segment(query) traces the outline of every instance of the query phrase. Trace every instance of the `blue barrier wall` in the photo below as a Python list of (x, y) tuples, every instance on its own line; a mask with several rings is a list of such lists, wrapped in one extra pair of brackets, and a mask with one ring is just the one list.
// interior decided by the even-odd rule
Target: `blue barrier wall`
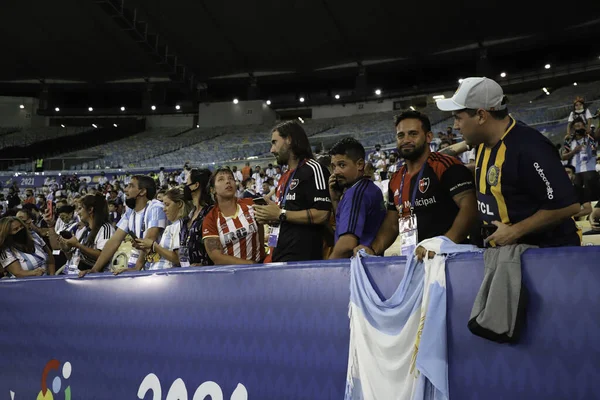
[[(0, 310), (0, 398), (29, 399), (146, 399), (159, 400), (219, 398), (230, 399), (343, 399), (348, 351), (349, 262), (323, 262), (314, 264), (182, 270), (156, 274), (144, 273), (112, 277), (97, 275), (82, 279), (55, 277), (0, 281), (3, 306)], [(450, 391), (452, 399), (590, 399), (600, 393), (600, 270), (598, 263), (600, 248), (531, 250), (524, 257), (524, 281), (530, 292), (528, 319), (520, 345), (499, 345), (472, 335), (465, 326), (483, 275), (482, 255), (460, 255), (448, 261), (448, 338), (450, 365)], [(367, 259), (367, 267), (385, 297), (392, 294), (404, 273), (404, 258)], [(43, 380), (48, 389), (40, 398)]]

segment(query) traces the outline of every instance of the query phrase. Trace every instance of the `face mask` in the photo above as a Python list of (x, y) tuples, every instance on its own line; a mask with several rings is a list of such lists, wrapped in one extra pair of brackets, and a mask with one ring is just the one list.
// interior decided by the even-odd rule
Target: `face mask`
[(576, 107), (575, 110), (577, 112), (582, 112), (584, 110), (583, 107)]
[(585, 129), (578, 129), (574, 131), (576, 132), (575, 133), (579, 135), (585, 135), (586, 131)]
[(137, 196), (133, 198), (127, 198), (125, 202), (126, 206), (131, 209), (135, 209), (136, 202), (137, 198)]
[(193, 199), (192, 195), (192, 191), (188, 185), (185, 185), (184, 188), (184, 200), (188, 201), (192, 201)]
[(27, 232), (25, 228), (24, 228), (19, 231), (16, 234), (12, 235), (13, 241), (20, 244), (25, 244), (27, 240)]

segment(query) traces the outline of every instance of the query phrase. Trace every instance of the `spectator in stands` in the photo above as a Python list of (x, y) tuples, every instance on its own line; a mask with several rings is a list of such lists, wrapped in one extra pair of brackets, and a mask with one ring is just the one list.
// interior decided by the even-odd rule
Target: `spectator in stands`
[(502, 88), (493, 80), (486, 78), (466, 78), (461, 84), (452, 99), (437, 100), (438, 108), (444, 111), (452, 111), (455, 118), (455, 127), (459, 129), (468, 145), (477, 147), (475, 182), (477, 186), (478, 210), (486, 232), (485, 244), (502, 246), (517, 243), (536, 245), (542, 247), (580, 245), (580, 240), (572, 216), (581, 211), (573, 187), (566, 174), (552, 142), (533, 128), (516, 122), (509, 114)]
[(102, 170), (100, 174), (101, 176), (98, 181), (99, 186), (101, 187), (108, 183), (108, 179), (105, 175), (105, 172), (103, 171)]
[(577, 97), (574, 101), (573, 110), (570, 114), (568, 119), (567, 136), (572, 134), (571, 130), (569, 129), (569, 125), (573, 124), (577, 118), (581, 119), (584, 125), (584, 128), (587, 132), (592, 121), (593, 117), (589, 109), (586, 107), (584, 99), (581, 97)]
[(245, 165), (244, 169), (243, 167), (242, 170), (243, 180), (245, 180), (251, 177), (252, 171), (251, 167), (249, 162), (246, 162)]
[(108, 201), (109, 221), (109, 222), (115, 229), (120, 219), (120, 215), (118, 211), (117, 210), (117, 206), (115, 202), (113, 201)]
[(166, 190), (162, 190), (162, 189), (157, 192), (156, 199), (160, 202), (162, 202), (165, 194), (166, 192)]
[(216, 170), (211, 178), (210, 187), (215, 199), (215, 205), (204, 220), (202, 234), (205, 247), (215, 265), (228, 264), (249, 264), (260, 263), (264, 258), (264, 233), (263, 226), (258, 224), (254, 216), (253, 203), (252, 199), (238, 199), (235, 195), (235, 178), (230, 170), (224, 168)]
[(244, 179), (242, 174), (241, 171), (238, 171), (237, 166), (233, 166), (232, 169), (236, 182), (243, 182)]
[(289, 170), (282, 176), (277, 189), (278, 204), (271, 202), (266, 206), (254, 205), (256, 218), (260, 224), (270, 224), (269, 245), (273, 250), (272, 261), (279, 262), (323, 259), (324, 225), (329, 219), (331, 211), (331, 202), (328, 189), (329, 171), (315, 161), (309, 141), (303, 128), (295, 121), (287, 121), (273, 127), (271, 139), (271, 152), (276, 158), (279, 165), (288, 164)]
[(588, 188), (593, 199), (598, 199), (600, 196), (600, 183), (598, 174), (595, 169), (597, 157), (596, 142), (594, 138), (587, 133), (583, 119), (577, 117), (571, 124), (571, 134), (565, 141), (563, 148), (562, 160), (571, 160), (571, 164), (575, 167), (577, 174), (577, 178), (583, 186)]
[[(78, 211), (80, 220), (85, 224), (85, 228), (77, 232), (77, 234), (69, 238), (63, 237), (59, 238), (61, 245), (69, 251), (70, 257), (63, 271), (64, 274), (71, 275), (79, 274), (80, 271), (89, 270), (93, 267), (105, 246), (114, 234), (115, 229), (109, 222), (108, 209), (106, 200), (103, 195), (99, 193), (95, 195), (87, 195), (82, 198), (79, 204)], [(110, 259), (102, 268), (105, 272), (110, 266)]]
[(270, 163), (269, 162), (267, 169), (265, 171), (266, 176), (271, 178), (272, 177), (275, 175), (275, 170), (272, 164)]
[(245, 189), (243, 193), (242, 198), (254, 198), (258, 196), (255, 190), (254, 189), (255, 183), (253, 178), (246, 178), (243, 182)]
[[(79, 272), (81, 277), (88, 273), (96, 273), (102, 271), (107, 264), (111, 261), (114, 255), (128, 234), (136, 238), (148, 238), (155, 241), (159, 239), (166, 225), (166, 217), (163, 210), (162, 204), (154, 199), (156, 192), (156, 185), (154, 180), (148, 176), (142, 175), (134, 175), (126, 189), (127, 201), (126, 199), (127, 211), (118, 223), (118, 229), (105, 246), (93, 267), (89, 270)], [(128, 271), (138, 271), (144, 268), (152, 270), (152, 264), (158, 261), (159, 257), (154, 253), (149, 254), (134, 242), (128, 265)]]
[(39, 276), (45, 274), (54, 275), (55, 271), (54, 259), (51, 251), (40, 237), (34, 232), (30, 232), (23, 221), (15, 217), (4, 217), (0, 221), (0, 264), (4, 270), (8, 272), (10, 276), (17, 278), (31, 276)]
[(255, 167), (255, 171), (252, 176), (255, 182), (255, 190), (258, 195), (263, 194), (262, 189), (263, 191), (263, 183), (265, 179), (265, 172), (258, 165)]
[(163, 202), (165, 215), (171, 224), (166, 227), (159, 243), (150, 239), (137, 239), (138, 246), (149, 252), (155, 252), (160, 256), (160, 260), (153, 265), (153, 269), (165, 269), (180, 266), (179, 251), (181, 242), (180, 233), (183, 219), (189, 215), (193, 208), (191, 202), (185, 200), (183, 192), (177, 188), (166, 191)]
[[(477, 225), (477, 205), (472, 174), (458, 159), (430, 151), (429, 143), (433, 137), (430, 121), (426, 115), (416, 111), (407, 111), (397, 116), (395, 120), (397, 135), (397, 146), (399, 153), (405, 160), (405, 164), (390, 180), (388, 191), (388, 211), (384, 222), (371, 246), (359, 246), (356, 250), (363, 248), (370, 254), (382, 255), (396, 240), (401, 232), (405, 238), (412, 237), (416, 233), (417, 239), (414, 244), (426, 239), (442, 235), (457, 243), (465, 243), (469, 233)], [(419, 257), (424, 256), (420, 247), (418, 251)]]
[(397, 154), (393, 152), (390, 155), (389, 161), (389, 165), (387, 169), (388, 175), (388, 179), (396, 172), (397, 172), (399, 167), (398, 164), (398, 158)]
[(25, 194), (25, 199), (23, 200), (23, 204), (35, 204), (35, 200), (34, 193), (32, 189), (26, 189)]
[(364, 148), (361, 143), (352, 138), (346, 138), (341, 140), (330, 149), (332, 173), (329, 179), (329, 190), (335, 215), (335, 244), (329, 259), (350, 258), (353, 253), (353, 249), (359, 245), (370, 247), (386, 215), (386, 209), (381, 194), (381, 190), (370, 180), (364, 176), (365, 161), (366, 157)]
[(46, 234), (45, 229), (42, 228), (40, 221), (44, 222), (34, 204), (27, 204), (29, 205), (24, 205), (22, 209), (17, 212), (16, 217), (22, 220), (26, 225), (30, 231), (34, 232), (43, 238)]
[(202, 226), (204, 219), (213, 207), (213, 201), (209, 189), (209, 185), (211, 174), (210, 170), (206, 169), (192, 169), (187, 182), (184, 188), (184, 197), (186, 201), (191, 201), (194, 208), (190, 214), (183, 221), (181, 225), (179, 258), (181, 267), (194, 266), (201, 266), (214, 265), (206, 250), (202, 238)]
[(158, 176), (159, 183), (159, 187), (162, 188), (165, 186), (166, 182), (166, 174), (164, 170), (164, 167), (160, 167), (160, 170)]
[(18, 188), (16, 191), (14, 187), (10, 187), (8, 193), (8, 198), (7, 196), (8, 204), (8, 208), (11, 209), (16, 207), (21, 204), (21, 200), (19, 197), (18, 192)]
[(598, 232), (600, 232), (600, 202), (598, 202), (593, 209), (588, 218), (591, 225), (593, 231)]
[(573, 216), (577, 219), (584, 216), (588, 216), (592, 212), (591, 201), (591, 197), (589, 189), (584, 186), (583, 183), (576, 179), (576, 171), (574, 166), (570, 165), (566, 165), (565, 170), (576, 191), (576, 197), (579, 203), (581, 208), (580, 212)]

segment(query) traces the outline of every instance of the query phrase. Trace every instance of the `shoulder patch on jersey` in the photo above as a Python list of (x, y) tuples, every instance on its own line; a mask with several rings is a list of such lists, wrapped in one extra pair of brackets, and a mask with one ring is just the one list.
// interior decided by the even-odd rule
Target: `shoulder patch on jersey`
[(299, 183), (299, 179), (292, 179), (290, 183), (289, 189), (292, 190), (293, 190), (297, 187)]

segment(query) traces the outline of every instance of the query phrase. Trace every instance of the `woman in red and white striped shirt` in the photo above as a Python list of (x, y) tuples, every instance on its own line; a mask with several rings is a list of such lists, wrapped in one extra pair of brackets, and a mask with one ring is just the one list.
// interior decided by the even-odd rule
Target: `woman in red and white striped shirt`
[(254, 219), (253, 199), (237, 199), (236, 194), (236, 185), (233, 173), (229, 169), (223, 168), (215, 171), (210, 180), (210, 187), (215, 199), (216, 205), (205, 217), (202, 228), (202, 235), (205, 247), (211, 260), (217, 265), (240, 264), (250, 264), (259, 263), (263, 260), (265, 255), (263, 226), (258, 224)]

